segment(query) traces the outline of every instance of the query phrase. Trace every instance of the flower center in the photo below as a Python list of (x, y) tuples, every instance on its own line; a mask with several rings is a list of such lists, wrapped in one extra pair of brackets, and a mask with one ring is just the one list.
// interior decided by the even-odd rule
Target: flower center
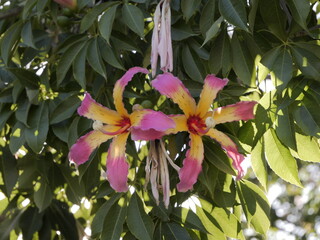
[(115, 126), (119, 126), (122, 128), (117, 131), (121, 131), (122, 134), (124, 132), (127, 131), (128, 128), (130, 128), (131, 124), (131, 122), (129, 118), (127, 117), (123, 117), (122, 120)]
[(198, 116), (190, 116), (187, 121), (188, 130), (192, 133), (202, 135), (206, 133), (207, 133), (208, 129), (206, 124), (203, 119)]
[(123, 119), (117, 124), (115, 125), (121, 127), (117, 131), (111, 132), (103, 130), (103, 126), (104, 126), (102, 122), (96, 120), (93, 124), (93, 128), (94, 130), (98, 130), (105, 134), (110, 135), (117, 135), (127, 131), (130, 126), (131, 126), (131, 122), (129, 118), (125, 117), (123, 117)]

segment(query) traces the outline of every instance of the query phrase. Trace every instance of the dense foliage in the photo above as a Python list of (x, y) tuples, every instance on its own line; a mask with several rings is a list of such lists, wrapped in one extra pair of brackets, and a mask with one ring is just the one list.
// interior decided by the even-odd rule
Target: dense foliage
[[(80, 136), (92, 129), (92, 121), (79, 116), (76, 111), (86, 90), (101, 104), (114, 109), (112, 95), (114, 83), (132, 66), (142, 66), (150, 69), (151, 38), (156, 0), (110, 1), (78, 0), (76, 9), (65, 8), (51, 0), (1, 0), (0, 5), (0, 177), (0, 190), (5, 196), (0, 202), (0, 239), (15, 239), (21, 233), (24, 239), (81, 239), (89, 234), (94, 239), (165, 239), (221, 239), (232, 238), (245, 239), (244, 229), (254, 228), (256, 238), (265, 236), (270, 226), (270, 207), (265, 193), (273, 173), (288, 183), (302, 187), (298, 174), (298, 166), (320, 161), (319, 139), (320, 135), (320, 49), (318, 40), (320, 36), (317, 1), (295, 0), (171, 0), (173, 53), (173, 74), (180, 78), (197, 100), (206, 75), (211, 73), (230, 80), (214, 102), (214, 107), (252, 100), (258, 101), (254, 120), (222, 124), (215, 126), (236, 142), (241, 153), (247, 155), (256, 178), (249, 174), (242, 180), (236, 181), (231, 161), (218, 143), (204, 137), (205, 157), (199, 179), (191, 192), (179, 193), (176, 189), (178, 173), (169, 166), (171, 193), (169, 209), (165, 208), (161, 201), (158, 207), (148, 186), (144, 190), (146, 157), (150, 143), (127, 141), (127, 153), (130, 164), (129, 178), (130, 192), (117, 194), (110, 186), (105, 176), (108, 142), (101, 145), (88, 162), (78, 167), (71, 164), (68, 159), (69, 149)], [(124, 93), (127, 110), (137, 104), (169, 114), (181, 113), (180, 108), (151, 87), (150, 80), (137, 74)], [(165, 146), (177, 165), (181, 166), (186, 153), (189, 139), (185, 132), (164, 137)], [(196, 212), (181, 205), (192, 196), (191, 200), (198, 202)], [(316, 213), (304, 236), (313, 231)], [(313, 206), (316, 210), (320, 204), (315, 200)], [(275, 87), (270, 90), (265, 89), (270, 85)]]

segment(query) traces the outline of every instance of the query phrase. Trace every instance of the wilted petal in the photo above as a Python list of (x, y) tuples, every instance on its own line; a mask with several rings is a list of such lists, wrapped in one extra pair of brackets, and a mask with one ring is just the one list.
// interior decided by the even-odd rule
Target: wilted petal
[(206, 135), (210, 137), (220, 143), (221, 147), (225, 150), (227, 154), (233, 161), (232, 165), (238, 172), (237, 179), (241, 179), (244, 175), (244, 171), (241, 165), (244, 159), (244, 156), (238, 152), (236, 144), (225, 134), (215, 129), (210, 129)]
[(214, 75), (209, 75), (205, 78), (204, 83), (204, 85), (201, 93), (199, 102), (197, 106), (197, 114), (201, 115), (199, 116), (203, 118), (208, 111), (212, 103), (216, 97), (218, 92), (228, 83), (228, 79), (221, 79), (217, 77)]
[(93, 99), (89, 93), (85, 93), (85, 97), (80, 106), (78, 109), (78, 113), (80, 116), (84, 116), (90, 119), (99, 121), (106, 124), (116, 124), (122, 119), (120, 115), (117, 112), (107, 108), (98, 103)]
[(54, 0), (55, 2), (65, 7), (73, 9), (76, 8), (77, 4), (77, 0)]
[(102, 143), (112, 138), (114, 136), (107, 135), (99, 131), (94, 130), (79, 138), (75, 144), (71, 147), (69, 154), (69, 160), (74, 162), (78, 165), (85, 163), (89, 158), (92, 152)]
[(110, 145), (108, 152), (107, 161), (107, 177), (110, 184), (112, 188), (118, 192), (124, 192), (128, 190), (127, 180), (129, 165), (126, 160), (125, 157), (126, 143), (129, 133), (127, 132), (122, 134), (115, 137)]
[(162, 94), (170, 98), (176, 103), (179, 105), (179, 106), (187, 116), (194, 114), (196, 109), (196, 105), (195, 101), (191, 95), (190, 94), (188, 90), (178, 78), (174, 76), (170, 73), (163, 73), (165, 74), (158, 75), (155, 80), (152, 81), (152, 86), (156, 89)]
[(181, 192), (185, 192), (191, 189), (196, 182), (199, 174), (201, 172), (202, 166), (201, 166), (204, 156), (204, 149), (202, 140), (200, 136), (195, 134), (190, 134), (190, 148), (187, 152), (185, 160), (183, 162), (183, 167), (180, 169), (179, 174), (180, 182), (177, 186), (178, 191)]
[(228, 105), (224, 107), (220, 107), (214, 110), (214, 112), (213, 117), (216, 124), (235, 121), (252, 119), (254, 118), (253, 109), (257, 102), (253, 101), (243, 101), (232, 105)]
[(151, 64), (152, 76), (154, 77), (156, 73), (158, 58), (158, 54), (159, 36), (159, 23), (161, 11), (160, 8), (161, 2), (157, 5), (156, 10), (154, 16), (154, 27), (152, 36), (151, 49)]
[(128, 112), (127, 111), (124, 107), (123, 100), (123, 94), (125, 87), (132, 79), (135, 74), (140, 73), (148, 74), (149, 73), (147, 69), (139, 67), (132, 67), (134, 68), (130, 68), (116, 83), (114, 87), (113, 94), (114, 101), (115, 107), (118, 113), (123, 116), (128, 116)]

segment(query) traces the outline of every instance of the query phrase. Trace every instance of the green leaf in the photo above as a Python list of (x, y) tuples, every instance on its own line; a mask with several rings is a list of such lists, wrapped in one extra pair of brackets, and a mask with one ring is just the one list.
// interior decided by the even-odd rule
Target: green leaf
[(113, 205), (122, 195), (121, 193), (116, 193), (101, 206), (97, 212), (96, 212), (91, 225), (92, 233), (92, 237), (95, 237), (102, 232), (103, 228), (103, 224), (106, 216)]
[(60, 85), (64, 79), (68, 71), (76, 57), (83, 48), (87, 41), (83, 40), (69, 46), (62, 56), (58, 64), (57, 69), (57, 85)]
[(286, 2), (288, 5), (290, 9), (293, 19), (303, 28), (308, 31), (307, 24), (307, 20), (310, 10), (311, 5), (310, 5), (309, 1), (305, 0), (287, 0)]
[(39, 189), (34, 194), (34, 201), (36, 205), (39, 210), (39, 212), (41, 212), (47, 208), (51, 203), (53, 196), (52, 190), (51, 189), (47, 182), (46, 182), (44, 178), (41, 178), (40, 183), (41, 185)]
[(47, 137), (47, 135), (49, 128), (49, 113), (48, 106), (46, 102), (42, 102), (36, 109), (30, 112), (28, 118), (29, 128), (26, 128), (25, 133), (26, 140), (29, 146), (35, 153), (39, 153), (40, 152)]
[(319, 144), (315, 138), (310, 136), (306, 136), (296, 132), (295, 135), (297, 146), (297, 150), (293, 152), (296, 154), (296, 157), (304, 161), (313, 162), (320, 162), (320, 148)]
[(50, 119), (50, 124), (53, 124), (58, 123), (67, 119), (71, 117), (74, 113), (80, 104), (80, 100), (78, 96), (76, 95), (71, 95), (71, 96), (65, 99), (56, 106), (56, 107), (51, 114)]
[(133, 235), (137, 238), (141, 240), (152, 240), (153, 233), (154, 227), (152, 219), (147, 215), (144, 209), (143, 204), (137, 193), (134, 193), (131, 198), (130, 201), (127, 214), (127, 224), (129, 229)]
[(186, 208), (179, 207), (175, 207), (177, 208), (174, 208), (171, 215), (172, 219), (178, 222), (183, 224), (185, 228), (189, 228), (198, 230), (205, 233), (208, 233), (208, 231), (206, 230), (198, 216), (191, 210)]
[(76, 56), (73, 62), (73, 75), (74, 77), (82, 88), (85, 89), (86, 89), (86, 63), (87, 49), (88, 45), (87, 44), (82, 47), (82, 48)]
[(118, 203), (114, 205), (113, 206), (109, 211), (106, 216), (103, 224), (103, 228), (101, 236), (101, 240), (119, 240), (122, 232), (123, 230), (123, 225), (125, 221), (126, 214), (127, 208), (125, 205), (120, 205), (120, 201), (124, 199), (120, 199)]
[(89, 43), (88, 41), (87, 55), (87, 59), (92, 68), (98, 73), (106, 79), (107, 77), (105, 66), (102, 60), (101, 52), (100, 52), (97, 38), (94, 38), (96, 39), (92, 39)]
[(5, 192), (6, 196), (9, 198), (12, 191), (17, 182), (19, 175), (18, 169), (17, 166), (17, 161), (7, 148), (1, 148), (2, 153), (2, 157), (0, 159), (0, 165), (2, 174), (2, 178), (4, 182)]
[[(226, 209), (213, 206), (212, 204), (207, 201), (203, 199), (200, 199), (200, 202), (203, 209), (203, 212), (208, 220), (216, 227), (211, 228), (213, 229), (206, 227), (206, 228), (214, 237), (216, 231), (218, 236), (220, 235), (218, 231), (217, 230), (218, 228), (225, 235), (232, 238), (243, 239), (243, 234), (240, 223), (236, 217), (230, 211)], [(214, 228), (216, 228), (215, 232), (210, 230), (214, 230)], [(197, 208), (197, 214), (198, 212), (198, 208)]]
[(181, 7), (182, 13), (187, 23), (189, 20), (195, 13), (198, 9), (201, 3), (201, 0), (181, 0)]
[(244, 42), (240, 41), (236, 32), (234, 32), (231, 42), (232, 54), (233, 69), (242, 82), (249, 86), (255, 86), (255, 69), (254, 62), (251, 55), (250, 56), (250, 52)]
[(111, 7), (107, 10), (105, 12), (99, 21), (99, 30), (101, 34), (102, 37), (106, 40), (109, 45), (110, 43), (109, 41), (115, 17), (118, 4)]
[(180, 41), (188, 38), (194, 36), (199, 35), (195, 33), (194, 33), (190, 26), (186, 24), (182, 21), (179, 21), (178, 23), (173, 26), (172, 25), (171, 32), (172, 40), (176, 41)]
[(236, 175), (236, 174), (232, 166), (231, 160), (230, 160), (222, 149), (211, 141), (211, 140), (204, 142), (205, 154), (205, 158), (216, 167), (223, 172), (228, 173), (226, 174)]
[(222, 16), (230, 23), (246, 31), (248, 31), (247, 22), (247, 16), (244, 1), (234, 0), (219, 0), (219, 10)]
[[(20, 103), (19, 102), (17, 111), (15, 113), (15, 117), (27, 127), (30, 127), (28, 123), (28, 118), (29, 112), (32, 106), (30, 102), (26, 101), (22, 102), (24, 103)], [(2, 113), (3, 115), (3, 112)]]
[(136, 33), (142, 38), (144, 37), (144, 17), (142, 12), (139, 8), (134, 5), (124, 4), (122, 8), (122, 16), (125, 23), (132, 31)]
[(216, 36), (217, 35), (220, 28), (220, 26), (223, 20), (223, 17), (220, 17), (220, 18), (216, 20), (208, 30), (206, 33), (206, 36), (204, 41), (202, 45), (203, 46), (210, 40)]
[(229, 207), (233, 207), (235, 203), (236, 193), (235, 185), (233, 179), (232, 175), (226, 174), (222, 172), (218, 172), (218, 177), (216, 180), (215, 190), (213, 199), (217, 206), (225, 208)]
[(279, 0), (270, 0), (268, 1), (259, 1), (260, 8), (260, 12), (264, 22), (268, 25), (267, 26), (271, 32), (279, 38), (283, 40), (287, 39), (286, 38), (285, 28), (286, 22), (285, 14), (281, 8)]
[(298, 176), (298, 169), (296, 161), (292, 156), (288, 148), (283, 145), (278, 138), (274, 130), (271, 127), (264, 135), (264, 146), (268, 164), (273, 171), (280, 177), (286, 181), (299, 187), (303, 187), (301, 183)]
[(12, 55), (13, 55), (14, 51), (13, 52), (14, 47), (19, 39), (20, 39), (20, 35), (22, 27), (22, 22), (20, 21), (18, 21), (9, 28), (8, 29), (4, 34), (1, 40), (0, 51), (1, 49), (1, 57), (5, 65), (8, 65), (9, 60)]
[(22, 68), (8, 68), (8, 69), (18, 80), (23, 86), (28, 88), (31, 89), (39, 89), (40, 77), (33, 72)]
[(268, 175), (267, 167), (266, 162), (264, 147), (263, 143), (263, 139), (261, 138), (257, 143), (253, 150), (252, 149), (251, 158), (251, 165), (254, 172), (259, 181), (264, 188), (265, 189), (267, 189)]
[(117, 57), (115, 51), (114, 47), (110, 46), (107, 43), (106, 45), (106, 41), (101, 38), (98, 38), (99, 49), (102, 57), (107, 63), (116, 68), (123, 70), (125, 70), (125, 69), (118, 56)]
[(256, 185), (246, 180), (241, 181), (237, 181), (237, 185), (240, 199), (243, 210), (248, 222), (249, 226), (252, 225), (256, 231), (260, 233), (265, 235), (270, 227), (270, 206), (266, 197), (263, 191)]
[(33, 8), (37, 1), (38, 0), (27, 0), (24, 6), (22, 14), (22, 19), (25, 20), (26, 20), (30, 11), (32, 11)]
[(37, 208), (33, 207), (27, 207), (29, 208), (25, 211), (23, 213), (19, 221), (19, 227), (21, 228), (23, 236), (23, 239), (28, 240), (32, 240), (33, 238), (34, 233), (40, 229), (43, 223), (42, 218), (42, 214), (39, 214)]
[(319, 123), (315, 118), (310, 111), (305, 105), (297, 106), (294, 112), (294, 118), (297, 124), (306, 135), (315, 136), (315, 137), (319, 137), (320, 133), (320, 128)]
[(222, 70), (222, 74), (223, 76), (227, 76), (230, 71), (232, 62), (231, 49), (230, 40), (228, 35), (226, 31), (222, 31), (219, 35), (215, 41), (212, 48), (211, 48), (209, 60), (209, 67), (211, 72), (215, 74), (218, 74), (220, 70)]
[(309, 50), (295, 46), (291, 46), (291, 51), (294, 57), (296, 63), (303, 74), (314, 79), (318, 81), (320, 81), (320, 60), (314, 53), (309, 51)]
[(288, 108), (286, 108), (279, 111), (277, 115), (277, 124), (276, 131), (277, 135), (283, 144), (288, 147), (294, 150), (296, 150), (296, 143), (295, 134), (294, 123), (291, 115), (289, 112)]
[(203, 78), (204, 68), (199, 57), (192, 53), (190, 49), (187, 45), (185, 45), (182, 50), (182, 58), (183, 66), (186, 72), (190, 78), (194, 80), (199, 82), (203, 82), (204, 76)]
[(36, 48), (34, 41), (33, 33), (32, 29), (32, 25), (30, 21), (28, 21), (23, 27), (21, 33), (21, 35), (23, 43), (30, 47), (37, 49)]
[(192, 240), (188, 233), (186, 229), (175, 223), (170, 222), (168, 223), (163, 223), (162, 228), (162, 233), (164, 237), (164, 239), (177, 240)]
[(11, 133), (9, 147), (12, 154), (15, 154), (25, 142), (25, 125), (20, 122), (16, 122), (12, 130), (12, 135)]
[(80, 26), (80, 33), (84, 33), (86, 31), (91, 27), (95, 20), (97, 20), (99, 15), (108, 8), (113, 6), (114, 5), (119, 4), (119, 1), (113, 1), (111, 2), (107, 2), (97, 5), (93, 8), (85, 15), (81, 21)]
[(200, 20), (199, 24), (200, 30), (203, 36), (205, 36), (206, 33), (215, 21), (214, 19), (215, 7), (215, 0), (208, 0), (204, 7), (203, 8), (200, 18)]
[(14, 210), (10, 217), (5, 218), (1, 223), (0, 234), (0, 240), (6, 240), (10, 239), (10, 234), (13, 229), (16, 228), (19, 221), (24, 211), (22, 210)]
[(279, 87), (278, 90), (283, 90), (287, 85), (290, 80), (291, 80), (292, 76), (293, 67), (292, 60), (291, 56), (286, 48), (285, 47), (280, 50), (279, 54), (275, 60), (272, 70), (275, 76), (275, 86)]

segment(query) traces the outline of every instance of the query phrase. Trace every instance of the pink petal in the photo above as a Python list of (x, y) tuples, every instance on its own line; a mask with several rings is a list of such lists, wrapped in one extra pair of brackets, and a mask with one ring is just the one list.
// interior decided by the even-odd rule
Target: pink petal
[(224, 106), (226, 107), (220, 107), (214, 110), (214, 114), (213, 117), (216, 123), (216, 124), (235, 121), (252, 119), (255, 117), (253, 111), (254, 106), (258, 103), (254, 101), (243, 101), (235, 104)]
[(152, 129), (146, 130), (142, 130), (138, 128), (132, 128), (131, 131), (131, 136), (132, 140), (136, 141), (140, 140), (144, 140), (146, 141), (158, 139), (162, 138), (165, 134), (165, 132), (159, 131)]
[(126, 192), (128, 189), (128, 184), (127, 184), (129, 164), (127, 162), (125, 158), (125, 151), (127, 138), (129, 134), (130, 133), (125, 133), (115, 137), (110, 145), (108, 152), (107, 161), (107, 177), (110, 184), (112, 188), (118, 192)]
[(71, 147), (69, 154), (69, 160), (74, 162), (78, 165), (82, 164), (89, 160), (89, 158), (92, 152), (102, 143), (113, 137), (102, 133), (103, 132), (97, 131), (92, 131), (79, 138), (75, 144)]
[(179, 174), (180, 182), (177, 186), (178, 191), (181, 192), (185, 192), (191, 189), (196, 182), (199, 174), (201, 172), (202, 166), (201, 166), (204, 156), (204, 149), (202, 140), (200, 136), (194, 134), (190, 134), (190, 149), (187, 151), (186, 158), (183, 162), (183, 167), (180, 169)]

